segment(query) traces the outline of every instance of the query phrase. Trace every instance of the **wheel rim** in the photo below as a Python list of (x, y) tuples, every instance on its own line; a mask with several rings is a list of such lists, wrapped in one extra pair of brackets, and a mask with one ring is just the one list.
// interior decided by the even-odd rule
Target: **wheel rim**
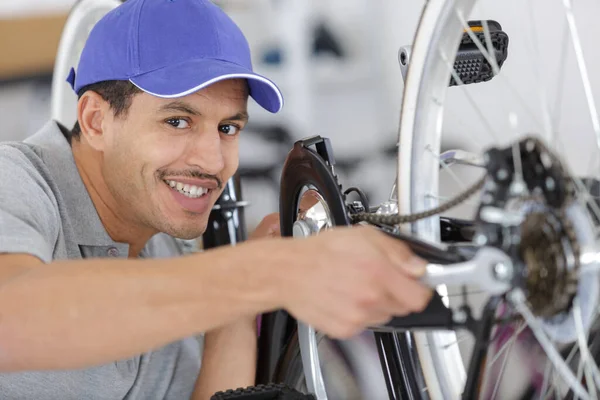
[[(434, 69), (409, 68), (404, 93), (400, 122), (397, 195), (399, 214), (408, 214), (432, 208), (437, 204), (431, 201), (426, 203), (422, 201), (424, 194), (436, 192), (439, 182), (439, 167), (413, 153), (416, 149), (422, 149), (429, 145), (436, 149), (440, 148), (441, 139), (440, 122), (443, 116), (443, 108), (438, 106), (424, 109), (422, 104), (429, 101), (423, 98), (423, 93), (432, 93), (441, 100), (445, 94), (446, 86), (431, 87), (439, 82), (447, 82), (451, 74), (447, 68), (441, 68), (439, 61)], [(459, 347), (456, 332), (414, 332), (415, 343), (429, 396), (434, 399), (450, 399), (460, 397), (466, 380), (466, 373)], [(440, 19), (446, 19), (453, 2), (442, 0), (429, 1), (425, 8), (421, 21), (428, 21), (428, 24), (420, 24), (411, 53), (411, 65), (431, 65), (429, 44), (438, 42), (440, 37), (445, 37), (444, 47), (448, 49), (456, 49), (461, 35), (459, 24), (441, 24)], [(440, 242), (439, 219), (434, 217), (427, 220), (417, 222), (410, 227), (411, 232), (427, 240)], [(473, 6), (474, 0), (456, 2), (468, 14)], [(447, 293), (446, 288), (440, 287), (437, 291), (444, 297)], [(414, 171), (419, 171), (423, 178), (418, 180), (414, 179)], [(434, 133), (424, 136), (415, 133), (424, 131)], [(440, 343), (457, 343), (443, 348)], [(428, 118), (421, 118), (419, 113), (427, 113)]]
[[(448, 82), (452, 76), (449, 62), (455, 54), (466, 21), (458, 16), (469, 16), (478, 2), (474, 0), (430, 0), (425, 7), (411, 53), (410, 67), (407, 75), (400, 121), (397, 196), (400, 214), (409, 214), (432, 208), (438, 205), (440, 181), (440, 168), (443, 164), (430, 155), (440, 155), (444, 119), (449, 116), (443, 114), (447, 107)], [(414, 334), (419, 357), (427, 385), (428, 394), (435, 399), (447, 399), (460, 397), (466, 377), (463, 359), (459, 347), (457, 334), (453, 332), (429, 332)], [(402, 227), (424, 239), (436, 242), (440, 242), (439, 221), (438, 217), (420, 221), (408, 227)], [(575, 51), (582, 75), (583, 90), (590, 112), (593, 133), (598, 134), (597, 110), (593, 98), (590, 94), (590, 80), (586, 86), (585, 68), (581, 68), (581, 56)], [(541, 122), (543, 134), (555, 134), (556, 128), (549, 127), (548, 119), (545, 115)], [(569, 13), (570, 1), (565, 0), (566, 19), (572, 36), (576, 36)], [(448, 298), (447, 288), (442, 287), (437, 290)], [(588, 377), (595, 378), (593, 370)]]
[[(331, 228), (334, 224), (328, 207), (323, 197), (314, 185), (305, 185), (300, 190), (300, 194), (298, 198), (298, 206), (296, 212), (296, 221), (294, 222), (293, 233), (294, 238), (304, 238), (312, 235), (316, 235), (323, 231)], [(314, 394), (319, 400), (323, 400), (327, 399), (327, 395), (321, 365), (318, 348), (318, 343), (315, 329), (311, 326), (299, 321), (298, 324), (298, 336), (301, 355), (308, 392)]]

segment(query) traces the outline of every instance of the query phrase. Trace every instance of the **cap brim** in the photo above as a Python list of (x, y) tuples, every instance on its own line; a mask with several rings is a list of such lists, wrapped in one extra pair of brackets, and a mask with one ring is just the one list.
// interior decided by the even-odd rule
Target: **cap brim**
[(278, 87), (270, 80), (248, 69), (233, 63), (211, 59), (201, 59), (163, 68), (135, 76), (129, 79), (132, 83), (145, 92), (158, 97), (167, 98), (175, 98), (185, 96), (200, 90), (210, 85), (222, 80), (238, 78), (246, 79), (248, 83), (250, 96), (263, 108), (273, 113), (280, 111), (283, 106), (283, 97)]

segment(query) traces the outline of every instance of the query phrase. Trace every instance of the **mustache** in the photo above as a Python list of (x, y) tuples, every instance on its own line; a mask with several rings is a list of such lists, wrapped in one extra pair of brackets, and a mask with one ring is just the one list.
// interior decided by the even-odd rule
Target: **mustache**
[(222, 189), (222, 182), (220, 178), (215, 175), (207, 174), (203, 172), (196, 170), (177, 170), (179, 171), (171, 170), (162, 170), (158, 171), (158, 175), (159, 179), (163, 180), (167, 177), (181, 177), (186, 178), (207, 179), (215, 181), (218, 189)]

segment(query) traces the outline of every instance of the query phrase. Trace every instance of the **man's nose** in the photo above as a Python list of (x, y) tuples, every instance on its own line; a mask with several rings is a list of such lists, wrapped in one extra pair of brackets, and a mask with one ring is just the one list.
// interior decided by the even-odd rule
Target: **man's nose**
[(188, 163), (199, 167), (208, 174), (215, 175), (219, 174), (224, 168), (224, 160), (221, 143), (221, 138), (218, 131), (214, 132), (202, 132), (195, 137), (190, 145), (188, 156)]

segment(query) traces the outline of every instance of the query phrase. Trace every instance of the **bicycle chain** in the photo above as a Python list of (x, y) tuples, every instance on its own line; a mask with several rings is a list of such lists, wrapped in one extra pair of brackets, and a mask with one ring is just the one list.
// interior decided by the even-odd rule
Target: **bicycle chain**
[(401, 215), (397, 214), (393, 215), (389, 215), (361, 212), (350, 216), (353, 222), (368, 222), (373, 224), (388, 225), (395, 225), (414, 222), (439, 214), (457, 206), (465, 201), (483, 187), (487, 176), (485, 176), (462, 193), (453, 199), (433, 209), (413, 214), (405, 215)]

